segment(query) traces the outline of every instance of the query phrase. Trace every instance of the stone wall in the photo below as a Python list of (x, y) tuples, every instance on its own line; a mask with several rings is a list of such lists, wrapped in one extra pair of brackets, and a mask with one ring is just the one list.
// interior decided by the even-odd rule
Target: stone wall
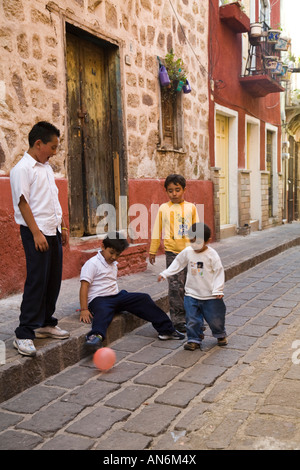
[[(3, 0), (0, 4), (0, 168), (1, 174), (7, 174), (28, 147), (27, 136), (32, 125), (39, 120), (49, 120), (61, 129), (60, 153), (52, 161), (56, 174), (66, 177), (67, 133), (65, 42), (65, 24), (66, 20), (96, 36), (118, 44), (120, 48), (124, 126), (129, 178), (161, 177), (176, 169), (193, 179), (209, 179), (208, 160), (207, 39), (208, 17), (208, 3), (191, 0), (173, 0), (174, 13), (169, 0), (97, 0), (66, 0), (62, 2), (48, 2), (44, 0)], [(179, 156), (173, 152), (162, 154), (157, 151), (159, 110), (158, 56), (163, 57), (172, 46), (177, 57), (184, 59), (193, 92), (183, 97), (184, 129), (184, 153)]]

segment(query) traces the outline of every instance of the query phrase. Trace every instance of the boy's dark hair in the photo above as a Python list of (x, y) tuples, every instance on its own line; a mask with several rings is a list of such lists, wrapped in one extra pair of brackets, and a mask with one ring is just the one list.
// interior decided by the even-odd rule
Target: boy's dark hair
[(164, 185), (165, 189), (172, 183), (176, 185), (178, 185), (179, 184), (184, 190), (186, 186), (186, 181), (184, 177), (182, 175), (176, 174), (170, 174), (165, 180)]
[(204, 240), (204, 242), (207, 242), (211, 236), (211, 231), (210, 227), (205, 224), (201, 222), (197, 223), (193, 224), (188, 231), (188, 238), (192, 241), (195, 237), (197, 241), (198, 240)]
[(44, 121), (41, 121), (36, 124), (33, 127), (29, 133), (28, 137), (29, 145), (32, 148), (37, 140), (41, 140), (44, 144), (46, 144), (53, 139), (52, 138), (55, 134), (59, 139), (60, 135), (60, 131), (55, 126), (48, 122)]
[(128, 242), (122, 233), (118, 232), (110, 232), (103, 241), (104, 248), (112, 248), (114, 249), (119, 253), (123, 252), (126, 248), (128, 248), (129, 244)]

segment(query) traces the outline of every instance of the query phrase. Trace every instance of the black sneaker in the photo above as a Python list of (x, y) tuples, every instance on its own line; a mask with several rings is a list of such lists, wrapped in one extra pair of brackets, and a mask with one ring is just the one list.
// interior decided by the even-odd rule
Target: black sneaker
[(159, 334), (158, 337), (161, 340), (182, 340), (186, 337), (185, 336), (184, 334), (179, 332), (176, 330), (170, 334), (163, 335)]
[(101, 335), (99, 334), (93, 334), (91, 335), (86, 337), (86, 346), (87, 346), (92, 349), (100, 349), (102, 346), (102, 341), (103, 339)]

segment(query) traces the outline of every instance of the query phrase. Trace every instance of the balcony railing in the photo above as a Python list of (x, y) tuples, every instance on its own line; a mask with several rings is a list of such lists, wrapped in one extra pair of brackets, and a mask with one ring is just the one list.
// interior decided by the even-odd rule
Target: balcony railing
[(261, 35), (257, 36), (253, 36), (249, 32), (249, 51), (244, 74), (240, 79), (241, 85), (246, 88), (249, 93), (257, 97), (263, 97), (271, 93), (276, 93), (285, 91), (285, 88), (281, 86), (281, 82), (284, 70), (280, 61), (280, 51), (275, 49), (276, 41), (270, 42), (269, 43), (268, 34), (271, 30), (266, 23), (263, 23)]

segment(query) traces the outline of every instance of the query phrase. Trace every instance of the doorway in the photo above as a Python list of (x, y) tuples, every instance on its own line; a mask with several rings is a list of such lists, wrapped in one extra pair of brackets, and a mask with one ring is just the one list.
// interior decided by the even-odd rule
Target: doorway
[(68, 162), (69, 204), (70, 234), (75, 237), (95, 235), (99, 218), (97, 214), (97, 207), (102, 204), (110, 204), (116, 207), (120, 191), (124, 191), (124, 163), (122, 129), (122, 117), (119, 50), (118, 46), (95, 37), (67, 23), (66, 30), (67, 104), (68, 120)]
[(216, 117), (216, 158), (217, 166), (220, 167), (219, 182), (219, 190), (220, 212), (220, 226), (225, 225), (229, 223), (229, 210), (228, 171), (228, 165), (229, 167), (228, 158), (228, 124), (229, 118), (223, 115), (217, 114)]

